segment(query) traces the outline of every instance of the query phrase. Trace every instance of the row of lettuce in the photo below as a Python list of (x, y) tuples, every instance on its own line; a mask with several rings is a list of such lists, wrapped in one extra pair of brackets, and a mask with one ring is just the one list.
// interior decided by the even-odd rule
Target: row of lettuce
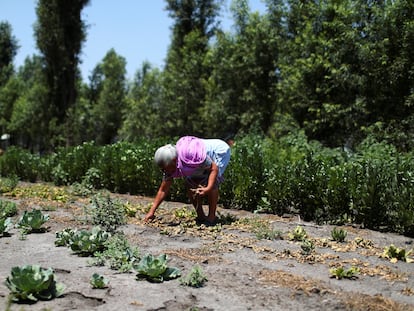
[[(360, 224), (367, 228), (391, 231), (414, 237), (414, 153), (400, 153), (391, 145), (373, 140), (368, 138), (353, 150), (327, 148), (316, 142), (309, 142), (302, 132), (273, 139), (252, 135), (238, 139), (232, 148), (232, 158), (225, 174), (225, 180), (220, 189), (220, 201), (225, 207), (280, 214), (298, 214), (304, 219), (318, 222), (339, 224), (350, 223)], [(52, 182), (56, 185), (67, 185), (76, 183), (96, 189), (104, 188), (116, 192), (153, 196), (157, 191), (161, 178), (161, 172), (153, 163), (153, 153), (161, 145), (170, 141), (159, 139), (132, 144), (123, 142), (102, 146), (90, 142), (74, 147), (61, 148), (52, 154), (42, 155), (34, 154), (22, 149), (11, 147), (0, 157), (0, 176), (33, 182), (38, 181)], [(176, 180), (169, 199), (180, 201), (186, 200), (182, 181)]]

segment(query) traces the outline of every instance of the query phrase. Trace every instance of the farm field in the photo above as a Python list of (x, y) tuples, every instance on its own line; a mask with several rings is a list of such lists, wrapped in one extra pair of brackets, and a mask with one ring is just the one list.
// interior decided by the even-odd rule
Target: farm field
[[(208, 280), (202, 287), (196, 288), (183, 285), (178, 278), (160, 283), (152, 283), (145, 280), (137, 280), (135, 270), (123, 274), (106, 266), (90, 265), (91, 258), (77, 256), (67, 247), (55, 247), (56, 233), (66, 228), (91, 230), (85, 210), (91, 201), (90, 197), (73, 196), (66, 188), (20, 182), (13, 194), (3, 193), (0, 199), (15, 202), (18, 207), (18, 215), (13, 217), (14, 223), (25, 210), (39, 209), (50, 217), (45, 226), (45, 232), (22, 235), (18, 228), (9, 229), (9, 234), (0, 238), (2, 254), (0, 258), (0, 309), (5, 310), (183, 310), (215, 310), (219, 311), (244, 310), (414, 310), (414, 263), (391, 259), (383, 257), (384, 249), (391, 245), (408, 250), (414, 249), (414, 239), (390, 233), (378, 232), (351, 225), (338, 227), (347, 233), (344, 242), (333, 241), (331, 233), (335, 226), (305, 222), (295, 215), (280, 216), (219, 208), (219, 224), (208, 227), (196, 223), (192, 207), (188, 203), (164, 202), (158, 210), (157, 219), (148, 224), (143, 223), (143, 218), (152, 198), (111, 193), (110, 197), (128, 206), (131, 212), (126, 224), (119, 227), (132, 246), (139, 248), (140, 256), (166, 254), (168, 258), (168, 265), (179, 268), (183, 276), (187, 275), (195, 265), (199, 265)], [(33, 264), (53, 269), (58, 281), (66, 286), (62, 296), (48, 301), (39, 301), (33, 304), (9, 303), (9, 291), (4, 282), (12, 267)], [(108, 288), (94, 290), (89, 283), (90, 278), (96, 272), (109, 280)], [(335, 278), (329, 270), (340, 268), (348, 269), (356, 266), (358, 273), (341, 279)], [(306, 240), (312, 242), (311, 249), (305, 247), (303, 241), (292, 238), (299, 226), (306, 234)]]

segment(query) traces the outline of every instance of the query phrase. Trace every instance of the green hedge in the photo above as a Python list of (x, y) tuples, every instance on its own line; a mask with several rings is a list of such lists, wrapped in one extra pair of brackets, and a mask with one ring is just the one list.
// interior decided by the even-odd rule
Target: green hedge
[[(227, 207), (278, 214), (299, 213), (304, 219), (324, 223), (356, 223), (375, 230), (388, 230), (414, 236), (414, 161), (412, 153), (399, 154), (393, 146), (370, 139), (365, 140), (354, 152), (326, 148), (315, 142), (308, 142), (302, 131), (274, 140), (253, 135), (238, 139), (232, 150), (232, 157), (225, 175), (225, 180), (220, 189), (220, 201)], [(143, 141), (134, 144), (122, 142), (105, 146), (98, 146), (91, 142), (79, 146), (60, 149), (54, 154), (40, 156), (12, 146), (0, 158), (0, 176), (17, 176), (22, 180), (34, 181), (38, 180), (51, 181), (58, 185), (68, 185), (76, 182), (88, 184), (97, 188), (105, 188), (111, 191), (152, 196), (156, 193), (161, 180), (161, 174), (158, 168), (153, 165), (153, 155), (156, 149), (168, 141), (161, 139), (157, 141)], [(182, 181), (176, 181), (169, 197), (173, 200), (186, 200)]]

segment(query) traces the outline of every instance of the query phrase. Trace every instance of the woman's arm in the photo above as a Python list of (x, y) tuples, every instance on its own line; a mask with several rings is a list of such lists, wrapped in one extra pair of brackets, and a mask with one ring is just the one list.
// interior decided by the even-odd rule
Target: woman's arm
[(155, 211), (164, 200), (167, 196), (171, 187), (172, 181), (172, 179), (166, 179), (168, 180), (163, 180), (160, 186), (156, 196), (152, 204), (152, 206), (150, 210), (146, 215), (144, 219), (145, 222), (149, 221), (155, 218)]
[(199, 187), (197, 190), (197, 194), (203, 196), (209, 193), (214, 187), (218, 174), (218, 166), (213, 162), (212, 162), (210, 170), (210, 173), (208, 178), (208, 182), (206, 186), (204, 187)]

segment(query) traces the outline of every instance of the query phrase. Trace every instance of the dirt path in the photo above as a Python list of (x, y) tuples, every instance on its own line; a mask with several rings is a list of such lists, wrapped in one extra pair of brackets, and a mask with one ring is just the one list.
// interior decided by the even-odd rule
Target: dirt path
[[(10, 230), (11, 236), (0, 238), (2, 254), (0, 258), (0, 308), (14, 310), (212, 310), (414, 310), (414, 263), (398, 262), (394, 263), (380, 257), (385, 246), (393, 245), (407, 249), (414, 247), (412, 238), (350, 227), (341, 227), (349, 233), (344, 243), (338, 243), (330, 240), (332, 226), (321, 226), (301, 221), (296, 217), (282, 218), (271, 215), (257, 215), (241, 211), (219, 209), (221, 223), (214, 227), (197, 226), (190, 216), (191, 208), (183, 203), (164, 203), (159, 210), (157, 220), (148, 225), (142, 223), (143, 212), (138, 212), (137, 218), (129, 218), (128, 224), (121, 227), (131, 244), (139, 248), (141, 255), (167, 253), (170, 265), (180, 268), (184, 276), (188, 273), (198, 263), (209, 280), (201, 289), (181, 285), (179, 279), (158, 283), (135, 280), (135, 273), (120, 273), (107, 267), (89, 266), (90, 259), (74, 255), (69, 248), (54, 246), (55, 232), (67, 228), (90, 228), (81, 222), (83, 204), (88, 204), (88, 200), (82, 199), (63, 204), (43, 199), (1, 197), (18, 202), (20, 209), (43, 208), (52, 204), (58, 207), (46, 212), (50, 215), (49, 232), (27, 235), (24, 240), (17, 229)], [(66, 286), (63, 297), (48, 301), (40, 301), (33, 305), (13, 304), (8, 307), (8, 290), (2, 281), (10, 274), (11, 267), (26, 264), (37, 264), (54, 269), (58, 280)], [(309, 255), (302, 254), (300, 243), (288, 239), (288, 233), (298, 226), (302, 226), (316, 246), (315, 251)], [(338, 266), (350, 267), (357, 266), (361, 270), (357, 278), (338, 280), (330, 276), (329, 269)], [(101, 290), (90, 288), (89, 279), (94, 272), (102, 274), (110, 280), (109, 288)], [(115, 195), (120, 200), (145, 207), (152, 199), (134, 196)], [(277, 238), (270, 240), (257, 238), (272, 232), (278, 232)]]

